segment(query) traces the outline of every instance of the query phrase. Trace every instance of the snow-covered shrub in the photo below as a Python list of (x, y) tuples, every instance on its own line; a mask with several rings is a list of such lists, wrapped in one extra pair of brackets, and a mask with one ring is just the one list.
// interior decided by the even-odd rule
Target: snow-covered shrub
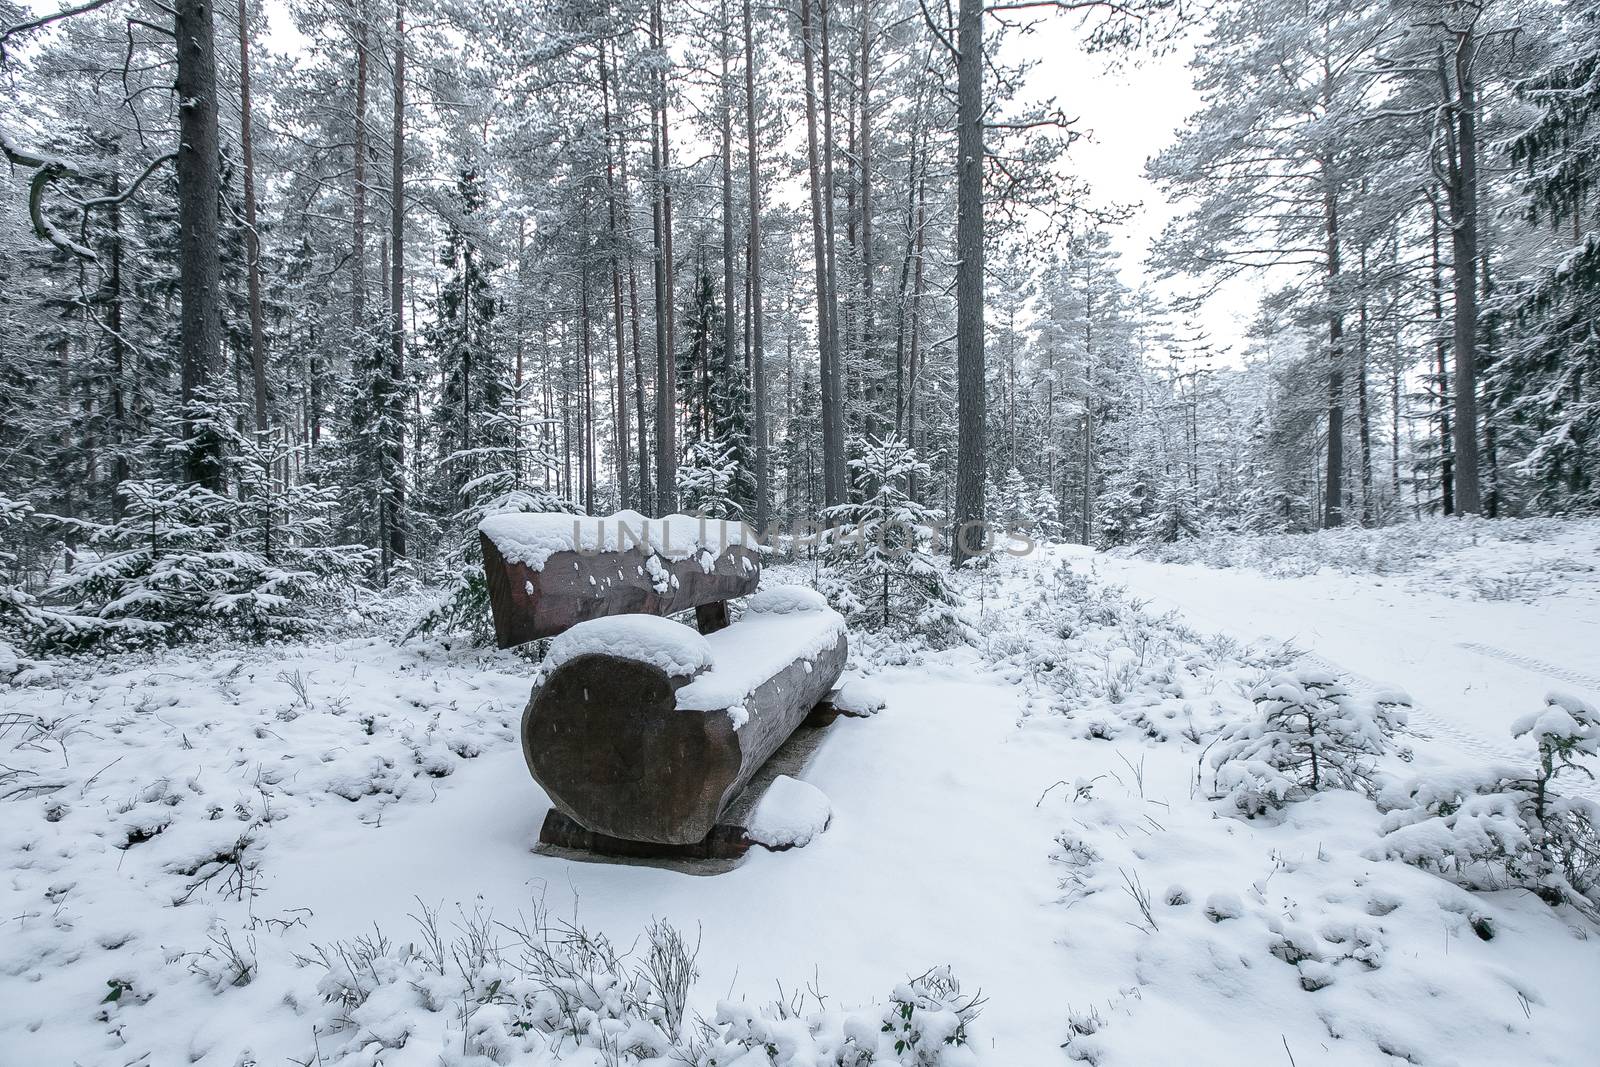
[(1240, 811), (1252, 817), (1322, 789), (1372, 790), (1375, 759), (1392, 750), (1394, 733), (1406, 723), (1406, 699), (1398, 694), (1382, 694), (1368, 701), (1355, 697), (1331, 674), (1314, 668), (1275, 673), (1256, 685), (1249, 694), (1258, 712), (1253, 719), (1227, 726), (1207, 754), (1214, 771), (1214, 793), (1230, 798)]
[(91, 635), (123, 624), (61, 610), (43, 603), (26, 589), (18, 556), (3, 546), (19, 541), (23, 529), (35, 515), (30, 502), (0, 495), (0, 682), (26, 682), (42, 676), (48, 669), (26, 655), (28, 651), (45, 652), (65, 644), (77, 643)]
[(1594, 776), (1578, 759), (1600, 753), (1600, 711), (1575, 696), (1551, 693), (1543, 710), (1524, 716), (1512, 725), (1513, 736), (1530, 736), (1538, 746), (1539, 760), (1536, 768), (1499, 767), (1417, 779), (1383, 792), (1379, 804), (1389, 809), (1383, 824), (1384, 837), (1372, 854), (1399, 859), (1454, 877), (1475, 888), (1501, 888), (1508, 884), (1528, 887), (1552, 904), (1568, 902), (1600, 918), (1600, 803), (1562, 794), (1557, 787), (1562, 776)]
[(865, 624), (887, 628), (897, 623), (927, 633), (943, 633), (952, 628), (955, 597), (946, 579), (943, 562), (933, 554), (934, 527), (942, 518), (942, 512), (924, 506), (908, 495), (907, 482), (913, 478), (924, 481), (932, 476), (929, 468), (904, 441), (892, 437), (883, 440), (861, 439), (854, 444), (859, 455), (850, 461), (860, 501), (828, 508), (824, 515), (832, 525), (825, 543), (825, 557), (854, 593), (841, 607)]
[(505, 924), (480, 911), (464, 914), (453, 934), (440, 928), (438, 914), (426, 909), (417, 917), (421, 936), (402, 944), (378, 932), (317, 949), (306, 962), (324, 969), (315, 991), (322, 1004), (300, 1005), (316, 1012), (321, 1063), (371, 1063), (374, 1052), (435, 1043), (443, 1067), (572, 1061), (616, 1065), (775, 1063), (790, 1067), (962, 1067), (975, 1063), (970, 1030), (983, 1004), (966, 994), (947, 968), (937, 968), (896, 987), (883, 1007), (848, 1011), (821, 1007), (807, 1013), (803, 999), (763, 1005), (723, 1001), (712, 1019), (687, 1022), (684, 1014), (696, 972), (694, 952), (672, 927), (658, 923), (647, 930), (640, 955), (618, 952), (609, 940), (570, 923), (552, 923), (540, 909), (529, 923)]
[(179, 642), (216, 628), (259, 639), (306, 630), (313, 624), (312, 607), (334, 602), (352, 591), (370, 564), (370, 553), (364, 547), (330, 545), (327, 518), (337, 499), (333, 490), (306, 484), (262, 490), (263, 497), (238, 499), (195, 484), (131, 479), (119, 487), (126, 506), (121, 518), (109, 523), (74, 521), (96, 554), (53, 586), (48, 595), (74, 604), (78, 612), (125, 624), (118, 628), (86, 631), (79, 644), (111, 635), (120, 643), (154, 639)]

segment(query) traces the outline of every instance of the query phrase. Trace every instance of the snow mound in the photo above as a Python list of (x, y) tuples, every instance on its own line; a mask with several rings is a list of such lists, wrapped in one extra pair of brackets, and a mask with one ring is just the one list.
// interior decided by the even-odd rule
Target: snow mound
[(833, 693), (830, 699), (834, 707), (845, 714), (859, 716), (873, 716), (887, 706), (887, 701), (883, 688), (873, 681), (858, 678), (849, 680)]
[(731, 547), (741, 545), (759, 551), (759, 539), (744, 523), (676, 514), (657, 520), (627, 509), (609, 516), (585, 516), (562, 513), (506, 513), (485, 517), (478, 527), (509, 563), (520, 563), (534, 570), (542, 570), (551, 555), (565, 551), (592, 553), (636, 548), (674, 561), (692, 558), (703, 552), (715, 558)]
[(746, 833), (751, 840), (769, 849), (778, 850), (805, 846), (826, 828), (831, 819), (831, 805), (826, 795), (814, 786), (788, 776), (780, 775), (775, 779), (755, 808)]
[(764, 589), (751, 596), (747, 602), (747, 611), (760, 614), (786, 614), (798, 612), (828, 610), (827, 600), (819, 593), (804, 586), (782, 585)]
[(543, 666), (546, 674), (582, 655), (601, 654), (625, 658), (657, 667), (672, 677), (691, 677), (713, 666), (713, 650), (704, 637), (685, 625), (661, 617), (638, 614), (598, 619), (579, 623), (552, 640)]

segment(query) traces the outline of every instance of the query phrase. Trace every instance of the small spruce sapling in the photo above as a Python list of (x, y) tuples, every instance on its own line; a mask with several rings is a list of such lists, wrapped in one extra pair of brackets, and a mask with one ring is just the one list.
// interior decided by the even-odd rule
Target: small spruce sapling
[(1256, 718), (1227, 727), (1206, 756), (1214, 770), (1214, 792), (1231, 798), (1240, 811), (1252, 817), (1321, 790), (1341, 789), (1371, 792), (1376, 758), (1394, 749), (1394, 734), (1406, 724), (1407, 697), (1390, 692), (1365, 700), (1352, 696), (1333, 674), (1320, 670), (1304, 669), (1274, 674), (1254, 687), (1250, 695), (1258, 711)]
[(956, 598), (948, 585), (940, 561), (932, 552), (936, 526), (944, 513), (924, 506), (909, 495), (907, 485), (913, 479), (924, 483), (931, 476), (929, 468), (904, 441), (892, 437), (881, 440), (860, 439), (855, 442), (856, 457), (850, 460), (858, 501), (827, 508), (825, 516), (832, 526), (825, 541), (825, 555), (854, 587), (855, 596), (847, 600), (857, 606), (862, 621), (888, 628), (894, 620), (911, 623), (926, 633), (951, 626)]
[(1600, 803), (1560, 793), (1562, 779), (1595, 776), (1580, 760), (1600, 752), (1600, 713), (1590, 704), (1570, 694), (1550, 693), (1542, 710), (1523, 716), (1512, 725), (1513, 736), (1532, 738), (1539, 753), (1536, 767), (1497, 767), (1414, 780), (1384, 793), (1379, 800), (1386, 809), (1383, 841), (1371, 852), (1374, 857), (1395, 858), (1457, 878), (1472, 888), (1495, 889), (1510, 884), (1528, 888), (1552, 905), (1566, 902), (1600, 921)]

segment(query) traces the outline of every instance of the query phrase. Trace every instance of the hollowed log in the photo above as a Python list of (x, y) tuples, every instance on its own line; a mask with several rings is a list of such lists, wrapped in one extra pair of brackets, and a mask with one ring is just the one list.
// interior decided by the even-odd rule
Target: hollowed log
[(694, 712), (676, 707), (676, 691), (690, 681), (639, 661), (603, 653), (582, 654), (560, 665), (536, 689), (522, 719), (522, 742), (528, 767), (557, 809), (590, 832), (624, 840), (682, 845), (703, 841), (758, 770), (830, 692), (846, 664), (847, 642), (842, 630), (836, 643), (815, 655), (799, 657), (748, 694), (741, 704), (748, 717), (737, 730), (727, 709)]

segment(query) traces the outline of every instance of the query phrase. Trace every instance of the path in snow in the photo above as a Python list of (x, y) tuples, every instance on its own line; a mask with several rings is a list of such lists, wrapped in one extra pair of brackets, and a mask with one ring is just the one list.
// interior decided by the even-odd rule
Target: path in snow
[(1513, 719), (1540, 706), (1552, 687), (1571, 691), (1600, 702), (1600, 678), (1593, 670), (1600, 647), (1600, 613), (1591, 597), (1551, 595), (1533, 604), (1460, 598), (1427, 593), (1394, 579), (1327, 572), (1301, 577), (1275, 578), (1252, 571), (1092, 555), (1083, 557), (1083, 563), (1162, 609), (1176, 610), (1197, 630), (1228, 633), (1240, 639), (1287, 641), (1308, 652), (1307, 660), (1347, 675), (1359, 684), (1406, 690), (1416, 703), (1412, 721), (1419, 730), (1482, 759), (1522, 761), (1533, 749), (1508, 733)]

